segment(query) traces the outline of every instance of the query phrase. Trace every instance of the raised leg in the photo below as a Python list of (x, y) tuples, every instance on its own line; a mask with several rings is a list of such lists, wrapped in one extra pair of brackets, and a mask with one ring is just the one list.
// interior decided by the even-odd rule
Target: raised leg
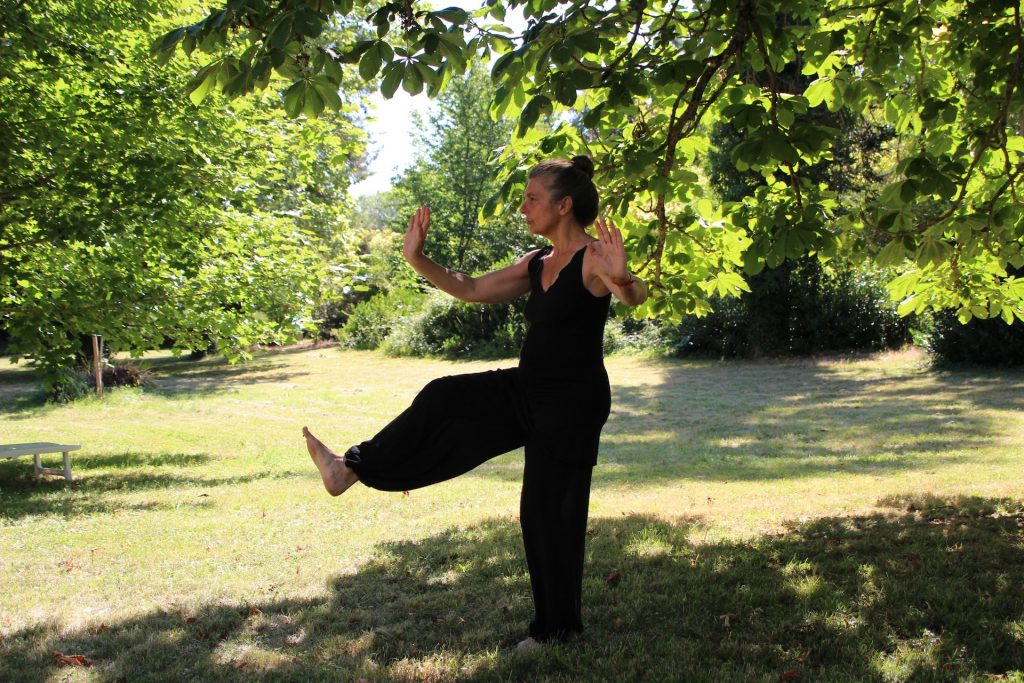
[(306, 439), (307, 449), (322, 478), (325, 487), (329, 494), (333, 496), (341, 495), (359, 479), (356, 473), (346, 465), (344, 458), (337, 455), (312, 434), (307, 428), (303, 426), (303, 435)]

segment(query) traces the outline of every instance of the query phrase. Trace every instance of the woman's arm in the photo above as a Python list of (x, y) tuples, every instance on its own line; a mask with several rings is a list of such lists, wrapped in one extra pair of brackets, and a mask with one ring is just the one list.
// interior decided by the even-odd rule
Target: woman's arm
[(441, 290), (462, 301), (488, 303), (501, 303), (518, 297), (528, 292), (530, 287), (528, 263), (534, 252), (530, 252), (511, 265), (475, 278), (445, 267), (422, 254), (430, 221), (430, 208), (422, 205), (410, 220), (403, 247), (403, 256), (415, 271)]
[(599, 238), (590, 244), (591, 264), (591, 274), (620, 301), (629, 306), (635, 306), (643, 303), (648, 295), (646, 284), (628, 270), (625, 250), (623, 245), (621, 233), (612, 222), (598, 219), (595, 223)]

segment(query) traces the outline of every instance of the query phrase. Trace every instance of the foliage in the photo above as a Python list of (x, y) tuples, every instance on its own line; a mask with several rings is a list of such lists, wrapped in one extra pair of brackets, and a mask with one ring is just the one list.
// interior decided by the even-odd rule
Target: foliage
[(1003, 320), (972, 320), (965, 324), (960, 323), (952, 313), (936, 314), (925, 344), (939, 363), (966, 363), (1001, 366), (1024, 366), (1024, 327), (1017, 325), (1007, 325)]
[(517, 354), (522, 344), (525, 327), (524, 311), (525, 301), (521, 299), (502, 304), (480, 304), (463, 302), (434, 291), (429, 297), (424, 307), (416, 315), (401, 318), (401, 324), (394, 325), (383, 346), (387, 353), (400, 356), (443, 356), (457, 358), (509, 357)]
[(686, 318), (673, 333), (675, 352), (680, 355), (705, 354), (721, 357), (751, 357), (813, 354), (857, 350), (875, 351), (901, 347), (911, 342), (909, 321), (899, 316), (886, 298), (879, 274), (846, 268), (824, 268), (814, 259), (806, 259), (761, 272), (751, 280), (751, 292), (739, 298), (717, 302), (713, 313), (704, 318)]
[[(676, 352), (709, 354), (721, 357), (799, 355), (899, 347), (910, 341), (907, 321), (901, 320), (885, 295), (879, 271), (868, 264), (851, 263), (842, 257), (829, 260), (825, 266), (820, 259), (804, 257), (798, 260), (789, 259), (748, 279), (749, 290), (736, 299), (716, 300), (713, 312), (705, 318), (687, 317), (674, 332)], [(877, 169), (884, 158), (884, 146), (894, 135), (889, 127), (865, 125), (845, 110), (833, 112), (811, 112), (797, 117), (834, 128), (840, 141), (832, 162), (807, 168), (804, 175), (812, 181), (825, 181), (841, 198), (870, 196), (879, 192)], [(713, 152), (708, 155), (708, 174), (712, 187), (723, 200), (733, 202), (755, 195), (766, 183), (759, 173), (739, 171), (726, 152), (742, 142), (741, 132), (728, 123), (716, 125), (711, 134)], [(750, 229), (755, 236), (761, 232), (757, 225)]]
[(432, 209), (430, 237), (426, 246), (426, 253), (440, 263), (460, 271), (470, 273), (483, 272), (528, 250), (535, 240), (523, 227), (522, 221), (515, 215), (493, 216), (483, 223), (480, 214), (487, 200), (499, 188), (497, 153), (507, 142), (513, 126), (512, 120), (502, 118), (492, 121), (488, 113), (493, 87), (485, 69), (478, 65), (460, 76), (454, 76), (435, 102), (427, 125), (422, 125), (416, 160), (395, 181), (392, 197), (397, 200), (399, 218), (394, 226), (404, 232), (406, 219), (419, 205), (428, 204)]
[(635, 355), (653, 357), (667, 356), (672, 350), (673, 336), (673, 327), (655, 319), (638, 319), (631, 317), (613, 318), (606, 321), (604, 332), (603, 349), (605, 354)]
[(344, 325), (335, 333), (342, 344), (351, 348), (368, 350), (379, 348), (385, 341), (395, 328), (409, 323), (423, 307), (424, 295), (413, 289), (394, 289), (389, 291), (379, 293), (359, 303), (353, 307)]
[(12, 132), (0, 138), (0, 324), (10, 336), (9, 351), (41, 366), (55, 390), (79, 356), (81, 334), (101, 333), (114, 351), (138, 352), (170, 341), (179, 349), (218, 347), (237, 358), (254, 342), (292, 339), (305, 328), (322, 279), (347, 277), (346, 271), (324, 273), (324, 257), (336, 257), (344, 268), (344, 254), (351, 249), (342, 221), (345, 193), (362, 155), (362, 137), (354, 126), (359, 90), (349, 87), (336, 115), (298, 124), (283, 119), (275, 95), (250, 98), (231, 107), (198, 108), (180, 97), (181, 82), (191, 67), (184, 62), (161, 68), (147, 57), (151, 31), (182, 21), (195, 11), (187, 2), (170, 5), (122, 0), (100, 3), (66, 0), (52, 3), (22, 2), (3, 15), (0, 69), (0, 128)]
[[(344, 62), (358, 63), (362, 78), (379, 81), (382, 94), (437, 92), (475, 56), (498, 56), (491, 73), (498, 87), (492, 112), (519, 111), (518, 140), (506, 150), (507, 173), (495, 211), (521, 189), (527, 165), (537, 156), (588, 150), (597, 160), (600, 183), (627, 232), (629, 249), (655, 287), (644, 311), (651, 314), (707, 313), (711, 296), (739, 294), (746, 275), (806, 254), (828, 257), (844, 246), (902, 272), (888, 287), (902, 314), (951, 307), (963, 322), (975, 317), (1024, 318), (1024, 280), (1007, 274), (1007, 266), (1024, 266), (1024, 203), (1021, 198), (1024, 35), (1019, 2), (1012, 0), (914, 2), (888, 0), (852, 5), (846, 1), (702, 0), (692, 4), (655, 0), (593, 4), (588, 0), (494, 0), (473, 13), (456, 8), (426, 11), (405, 0), (370, 6), (365, 0), (287, 0), (273, 4), (255, 0), (233, 0), (200, 21), (158, 37), (152, 51), (166, 61), (179, 45), (218, 53), (228, 44), (230, 57), (219, 56), (193, 78), (193, 85), (208, 89), (219, 76), (229, 96), (261, 88), (272, 68), (291, 77), (293, 93), (318, 105), (319, 84)], [(835, 156), (836, 131), (798, 116), (809, 111), (842, 109), (893, 126), (899, 138), (899, 162), (887, 172), (885, 191), (855, 207), (843, 207), (829, 184), (808, 179), (805, 169)], [(728, 120), (745, 134), (730, 153), (738, 168), (759, 173), (768, 181), (752, 197), (714, 207), (692, 169), (708, 151), (705, 122)], [(377, 35), (328, 47), (310, 44), (335, 15), (367, 18)], [(581, 111), (577, 126), (568, 120), (546, 135), (533, 129), (544, 114)], [(527, 27), (518, 35), (498, 23), (512, 10), (522, 10)], [(786, 91), (786, 71), (815, 78), (805, 90)], [(875, 254), (876, 235), (886, 244)]]

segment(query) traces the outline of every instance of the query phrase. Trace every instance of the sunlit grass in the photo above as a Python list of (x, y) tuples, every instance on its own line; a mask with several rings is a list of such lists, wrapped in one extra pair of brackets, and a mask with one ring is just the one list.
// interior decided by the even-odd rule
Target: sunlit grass
[[(74, 458), (75, 483), (32, 482), (30, 459), (0, 463), (0, 680), (195, 678), (201, 679), (388, 680), (776, 680), (790, 668), (822, 680), (973, 678), (1024, 669), (1024, 519), (1024, 373), (934, 371), (916, 354), (888, 354), (850, 360), (729, 363), (608, 359), (614, 403), (594, 478), (585, 596), (588, 631), (582, 644), (519, 657), (510, 651), (530, 616), (529, 588), (516, 524), (522, 453), (504, 455), (460, 479), (404, 496), (357, 488), (335, 500), (325, 494), (303, 448), (300, 429), (305, 424), (338, 449), (369, 436), (407, 405), (424, 382), (439, 375), (505, 366), (513, 361), (461, 363), (397, 359), (324, 347), (262, 353), (249, 364), (233, 367), (216, 358), (193, 363), (156, 354), (146, 360), (158, 383), (154, 390), (120, 390), (68, 406), (44, 405), (30, 375), (20, 367), (0, 368), (0, 442), (68, 441), (84, 445)], [(95, 662), (91, 669), (58, 669), (51, 652), (83, 653)]]

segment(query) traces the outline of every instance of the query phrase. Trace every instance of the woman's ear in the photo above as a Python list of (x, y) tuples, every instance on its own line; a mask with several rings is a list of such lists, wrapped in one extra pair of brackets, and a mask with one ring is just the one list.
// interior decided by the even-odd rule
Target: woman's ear
[(559, 205), (559, 214), (563, 216), (567, 215), (572, 212), (573, 205), (573, 201), (571, 196), (567, 195), (560, 200)]

